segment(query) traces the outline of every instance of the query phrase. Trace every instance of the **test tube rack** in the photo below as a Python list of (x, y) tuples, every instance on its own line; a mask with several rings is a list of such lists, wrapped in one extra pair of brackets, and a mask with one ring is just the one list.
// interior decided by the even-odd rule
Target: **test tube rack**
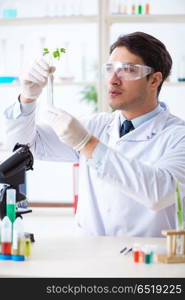
[[(166, 240), (167, 254), (163, 255), (160, 256), (160, 261), (166, 263), (185, 263), (185, 230), (177, 230), (173, 229), (175, 230), (162, 230), (162, 233), (165, 237), (166, 235)], [(177, 247), (178, 241), (176, 240), (180, 237), (182, 242), (182, 246), (181, 253), (177, 253)]]

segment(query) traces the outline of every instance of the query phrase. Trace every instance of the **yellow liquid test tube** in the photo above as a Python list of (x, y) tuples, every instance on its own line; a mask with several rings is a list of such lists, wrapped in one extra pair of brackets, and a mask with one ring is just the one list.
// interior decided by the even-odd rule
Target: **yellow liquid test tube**
[(23, 229), (23, 222), (21, 218), (19, 216), (15, 221), (13, 225), (13, 236), (12, 253), (12, 260), (21, 261), (25, 260), (24, 259), (24, 245), (25, 239)]
[(27, 258), (29, 258), (31, 254), (31, 242), (30, 238), (27, 238), (26, 236), (24, 243), (24, 256)]

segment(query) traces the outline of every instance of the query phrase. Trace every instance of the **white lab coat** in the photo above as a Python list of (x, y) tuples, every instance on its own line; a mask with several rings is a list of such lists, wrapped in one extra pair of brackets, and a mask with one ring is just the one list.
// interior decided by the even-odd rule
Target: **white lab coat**
[(80, 162), (79, 198), (76, 216), (77, 231), (82, 234), (93, 235), (112, 235), (156, 237), (161, 236), (161, 230), (175, 228), (175, 190), (176, 180), (180, 181), (182, 192), (185, 188), (185, 122), (169, 112), (165, 105), (161, 103), (164, 110), (155, 116), (124, 136), (119, 139), (119, 129), (120, 123), (118, 111), (113, 113), (101, 113), (92, 117), (85, 125), (91, 134), (99, 138), (108, 148), (101, 166), (98, 170), (89, 166), (85, 157), (59, 141), (54, 131), (48, 125), (35, 125), (35, 118), (33, 113), (26, 117), (22, 116), (16, 119), (11, 117), (13, 106), (9, 107), (5, 112), (7, 133), (7, 138), (13, 148), (16, 142), (25, 143), (30, 143), (35, 158), (45, 160)]

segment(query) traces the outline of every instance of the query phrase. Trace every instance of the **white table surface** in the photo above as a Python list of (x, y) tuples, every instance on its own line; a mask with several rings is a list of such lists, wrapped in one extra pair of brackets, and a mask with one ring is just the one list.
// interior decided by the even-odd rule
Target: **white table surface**
[(27, 260), (23, 262), (5, 261), (0, 260), (0, 277), (83, 277), (122, 277), (161, 277), (168, 278), (172, 277), (181, 278), (185, 278), (185, 264), (168, 264), (156, 263), (148, 265), (143, 263), (134, 263), (132, 255), (126, 255), (120, 254), (120, 250), (126, 246), (130, 247), (136, 242), (143, 244), (156, 244), (165, 245), (166, 241), (162, 238), (136, 238), (114, 237), (75, 237), (72, 230), (65, 231), (65, 226), (73, 228), (74, 215), (71, 208), (70, 212), (66, 208), (60, 209), (39, 209), (33, 208), (33, 212), (24, 216), (24, 222), (26, 229), (33, 229), (36, 241), (32, 245), (32, 250), (31, 257)]

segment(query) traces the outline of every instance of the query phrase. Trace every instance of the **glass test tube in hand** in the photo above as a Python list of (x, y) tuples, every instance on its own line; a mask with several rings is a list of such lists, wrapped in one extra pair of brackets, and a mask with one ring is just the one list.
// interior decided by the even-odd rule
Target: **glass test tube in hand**
[(54, 105), (54, 100), (53, 89), (53, 85), (54, 79), (52, 65), (53, 67), (53, 62), (51, 54), (48, 59), (48, 62), (51, 67), (50, 74), (49, 72), (47, 87), (47, 103), (50, 105)]
[(61, 54), (61, 53), (65, 53), (65, 48), (57, 48), (54, 52), (53, 50), (51, 55), (51, 52), (47, 49), (49, 48), (44, 48), (44, 51), (43, 55), (48, 54), (49, 54), (48, 58), (48, 62), (50, 67), (50, 72), (48, 77), (47, 94), (47, 101), (49, 105), (54, 105), (54, 96), (53, 92), (54, 84), (53, 86), (54, 79), (53, 72), (55, 71), (56, 67), (55, 67), (53, 58), (58, 58), (59, 61)]
[(53, 73), (50, 73), (48, 77), (47, 90), (47, 103), (50, 105), (54, 105), (53, 92), (53, 83), (54, 79), (53, 77)]

